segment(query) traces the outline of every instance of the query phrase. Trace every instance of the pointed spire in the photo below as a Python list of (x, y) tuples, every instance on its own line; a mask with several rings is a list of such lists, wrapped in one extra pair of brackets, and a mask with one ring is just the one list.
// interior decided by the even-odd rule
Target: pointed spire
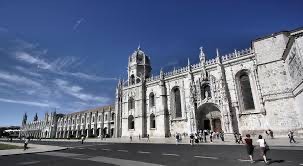
[(219, 57), (219, 51), (217, 47), (216, 50), (216, 57)]
[(137, 48), (137, 50), (141, 50), (141, 46), (140, 41)]
[(190, 61), (188, 57), (188, 66), (190, 66)]
[(23, 117), (22, 124), (26, 124), (27, 120), (27, 113), (25, 113)]
[(34, 117), (34, 120), (32, 121), (38, 121), (38, 117), (37, 112)]
[(200, 49), (199, 60), (200, 58), (200, 63), (204, 63), (205, 61), (205, 54), (203, 50), (203, 47), (198, 48)]
[(220, 58), (220, 56), (218, 48), (216, 50), (216, 61), (217, 63), (221, 63)]

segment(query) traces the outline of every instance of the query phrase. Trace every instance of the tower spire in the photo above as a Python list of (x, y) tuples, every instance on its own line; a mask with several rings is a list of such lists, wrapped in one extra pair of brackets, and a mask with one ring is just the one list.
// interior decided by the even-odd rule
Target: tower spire
[(203, 49), (202, 45), (199, 49), (200, 49), (199, 60), (200, 58), (200, 63), (203, 64), (205, 63), (206, 57), (205, 59), (205, 54), (203, 50)]

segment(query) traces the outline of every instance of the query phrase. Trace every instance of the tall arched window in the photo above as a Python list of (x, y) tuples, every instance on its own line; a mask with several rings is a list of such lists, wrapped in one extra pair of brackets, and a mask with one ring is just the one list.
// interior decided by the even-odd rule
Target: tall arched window
[(111, 118), (111, 120), (114, 120), (115, 118), (115, 113), (112, 113)]
[(153, 91), (151, 94), (150, 92), (149, 99), (149, 103), (150, 107), (154, 107), (155, 105), (155, 99)]
[(131, 114), (128, 118), (128, 129), (134, 129), (135, 127), (134, 118)]
[(135, 107), (135, 101), (131, 96), (128, 101), (128, 104), (129, 110), (132, 109), (136, 108)]
[(105, 121), (109, 120), (108, 119), (108, 115), (106, 113), (105, 115)]
[(150, 128), (156, 128), (156, 124), (155, 115), (152, 113), (150, 116)]
[(244, 70), (239, 72), (237, 78), (238, 86), (239, 100), (241, 107), (245, 110), (250, 110), (255, 109), (254, 101), (251, 87), (249, 75), (248, 71)]
[(173, 115), (176, 117), (174, 118), (182, 117), (181, 102), (181, 98), (180, 91), (179, 87), (175, 87), (172, 89), (171, 98), (171, 106), (173, 107), (171, 107)]
[(129, 81), (130, 83), (130, 85), (134, 85), (135, 83), (135, 76), (133, 75), (132, 74)]

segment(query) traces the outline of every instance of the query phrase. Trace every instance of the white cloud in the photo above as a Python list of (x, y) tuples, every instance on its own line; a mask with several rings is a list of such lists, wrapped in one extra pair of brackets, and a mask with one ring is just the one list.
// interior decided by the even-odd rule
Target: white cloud
[(33, 87), (42, 87), (42, 85), (38, 82), (22, 76), (17, 75), (4, 72), (1, 72), (0, 70), (0, 79), (5, 80), (5, 81), (21, 85), (25, 85)]
[(31, 101), (15, 100), (8, 99), (2, 98), (0, 98), (1, 103), (2, 102), (13, 103), (27, 105), (33, 106), (44, 107), (50, 107), (49, 104), (45, 103), (35, 102)]
[(77, 30), (77, 29), (79, 26), (84, 20), (83, 18), (79, 18), (81, 19), (77, 20), (73, 27), (73, 30)]
[(42, 59), (37, 58), (39, 57), (34, 57), (29, 54), (25, 52), (16, 52), (16, 58), (21, 61), (28, 62), (26, 63), (37, 65), (38, 68), (47, 69), (51, 70), (51, 67), (53, 67)]
[[(51, 63), (49, 63), (45, 60), (39, 57), (35, 57), (26, 52), (22, 51), (18, 51), (20, 52), (16, 52), (16, 58), (19, 60), (30, 64), (37, 65), (38, 68), (42, 69), (47, 70), (53, 73), (65, 76), (72, 76), (77, 78), (90, 80), (95, 81), (104, 81), (117, 80), (116, 78), (106, 77), (101, 77), (80, 72), (70, 72), (64, 71), (64, 68), (71, 66), (76, 63), (77, 59), (74, 57), (69, 57), (59, 58), (54, 61)], [(30, 74), (35, 74), (33, 73), (27, 73)]]
[(75, 85), (72, 85), (68, 82), (64, 80), (58, 79), (57, 79), (53, 82), (59, 87), (57, 88), (61, 89), (64, 93), (79, 99), (87, 102), (90, 101), (96, 101), (100, 102), (105, 103), (109, 101), (109, 98), (104, 97), (100, 97), (89, 94), (82, 92), (83, 90), (83, 88), (79, 86)]
[(34, 72), (31, 71), (25, 68), (20, 66), (16, 66), (16, 69), (21, 72), (27, 74), (31, 76), (38, 77), (42, 77), (42, 75), (38, 73)]
[(69, 75), (77, 77), (83, 79), (91, 80), (96, 81), (104, 81), (113, 80), (117, 80), (116, 78), (102, 77), (97, 76), (93, 75), (86, 74), (84, 73), (76, 72), (74, 73), (66, 73), (64, 74)]

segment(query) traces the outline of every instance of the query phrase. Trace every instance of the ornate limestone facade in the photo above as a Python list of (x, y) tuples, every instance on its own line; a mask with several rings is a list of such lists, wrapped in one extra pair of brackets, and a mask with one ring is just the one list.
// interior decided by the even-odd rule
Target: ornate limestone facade
[(151, 75), (151, 67), (150, 58), (139, 48), (128, 58), (128, 79), (124, 81), (119, 81), (116, 91), (115, 109), (116, 113), (116, 127), (115, 137), (121, 137), (136, 136), (167, 137), (177, 132), (190, 134), (203, 129), (207, 129), (229, 133), (235, 132), (257, 134), (269, 129), (273, 130), (276, 135), (285, 135), (291, 129), (302, 135), (303, 99), (303, 46), (302, 29), (291, 31), (281, 32), (260, 38), (252, 41), (251, 48), (239, 51), (236, 50), (230, 54), (221, 56), (217, 49), (216, 58), (207, 60), (202, 48), (200, 48), (199, 63), (191, 64), (189, 60), (187, 66), (165, 73), (161, 70), (157, 76)]
[(82, 135), (89, 137), (112, 137), (115, 130), (115, 112), (113, 106), (104, 106), (97, 108), (69, 114), (58, 114), (55, 112), (50, 113), (50, 117), (48, 113), (45, 114), (45, 118), (43, 120), (39, 120), (35, 117), (33, 122), (27, 122), (27, 114), (24, 115), (21, 129), (20, 136), (30, 136), (34, 138), (78, 138)]

